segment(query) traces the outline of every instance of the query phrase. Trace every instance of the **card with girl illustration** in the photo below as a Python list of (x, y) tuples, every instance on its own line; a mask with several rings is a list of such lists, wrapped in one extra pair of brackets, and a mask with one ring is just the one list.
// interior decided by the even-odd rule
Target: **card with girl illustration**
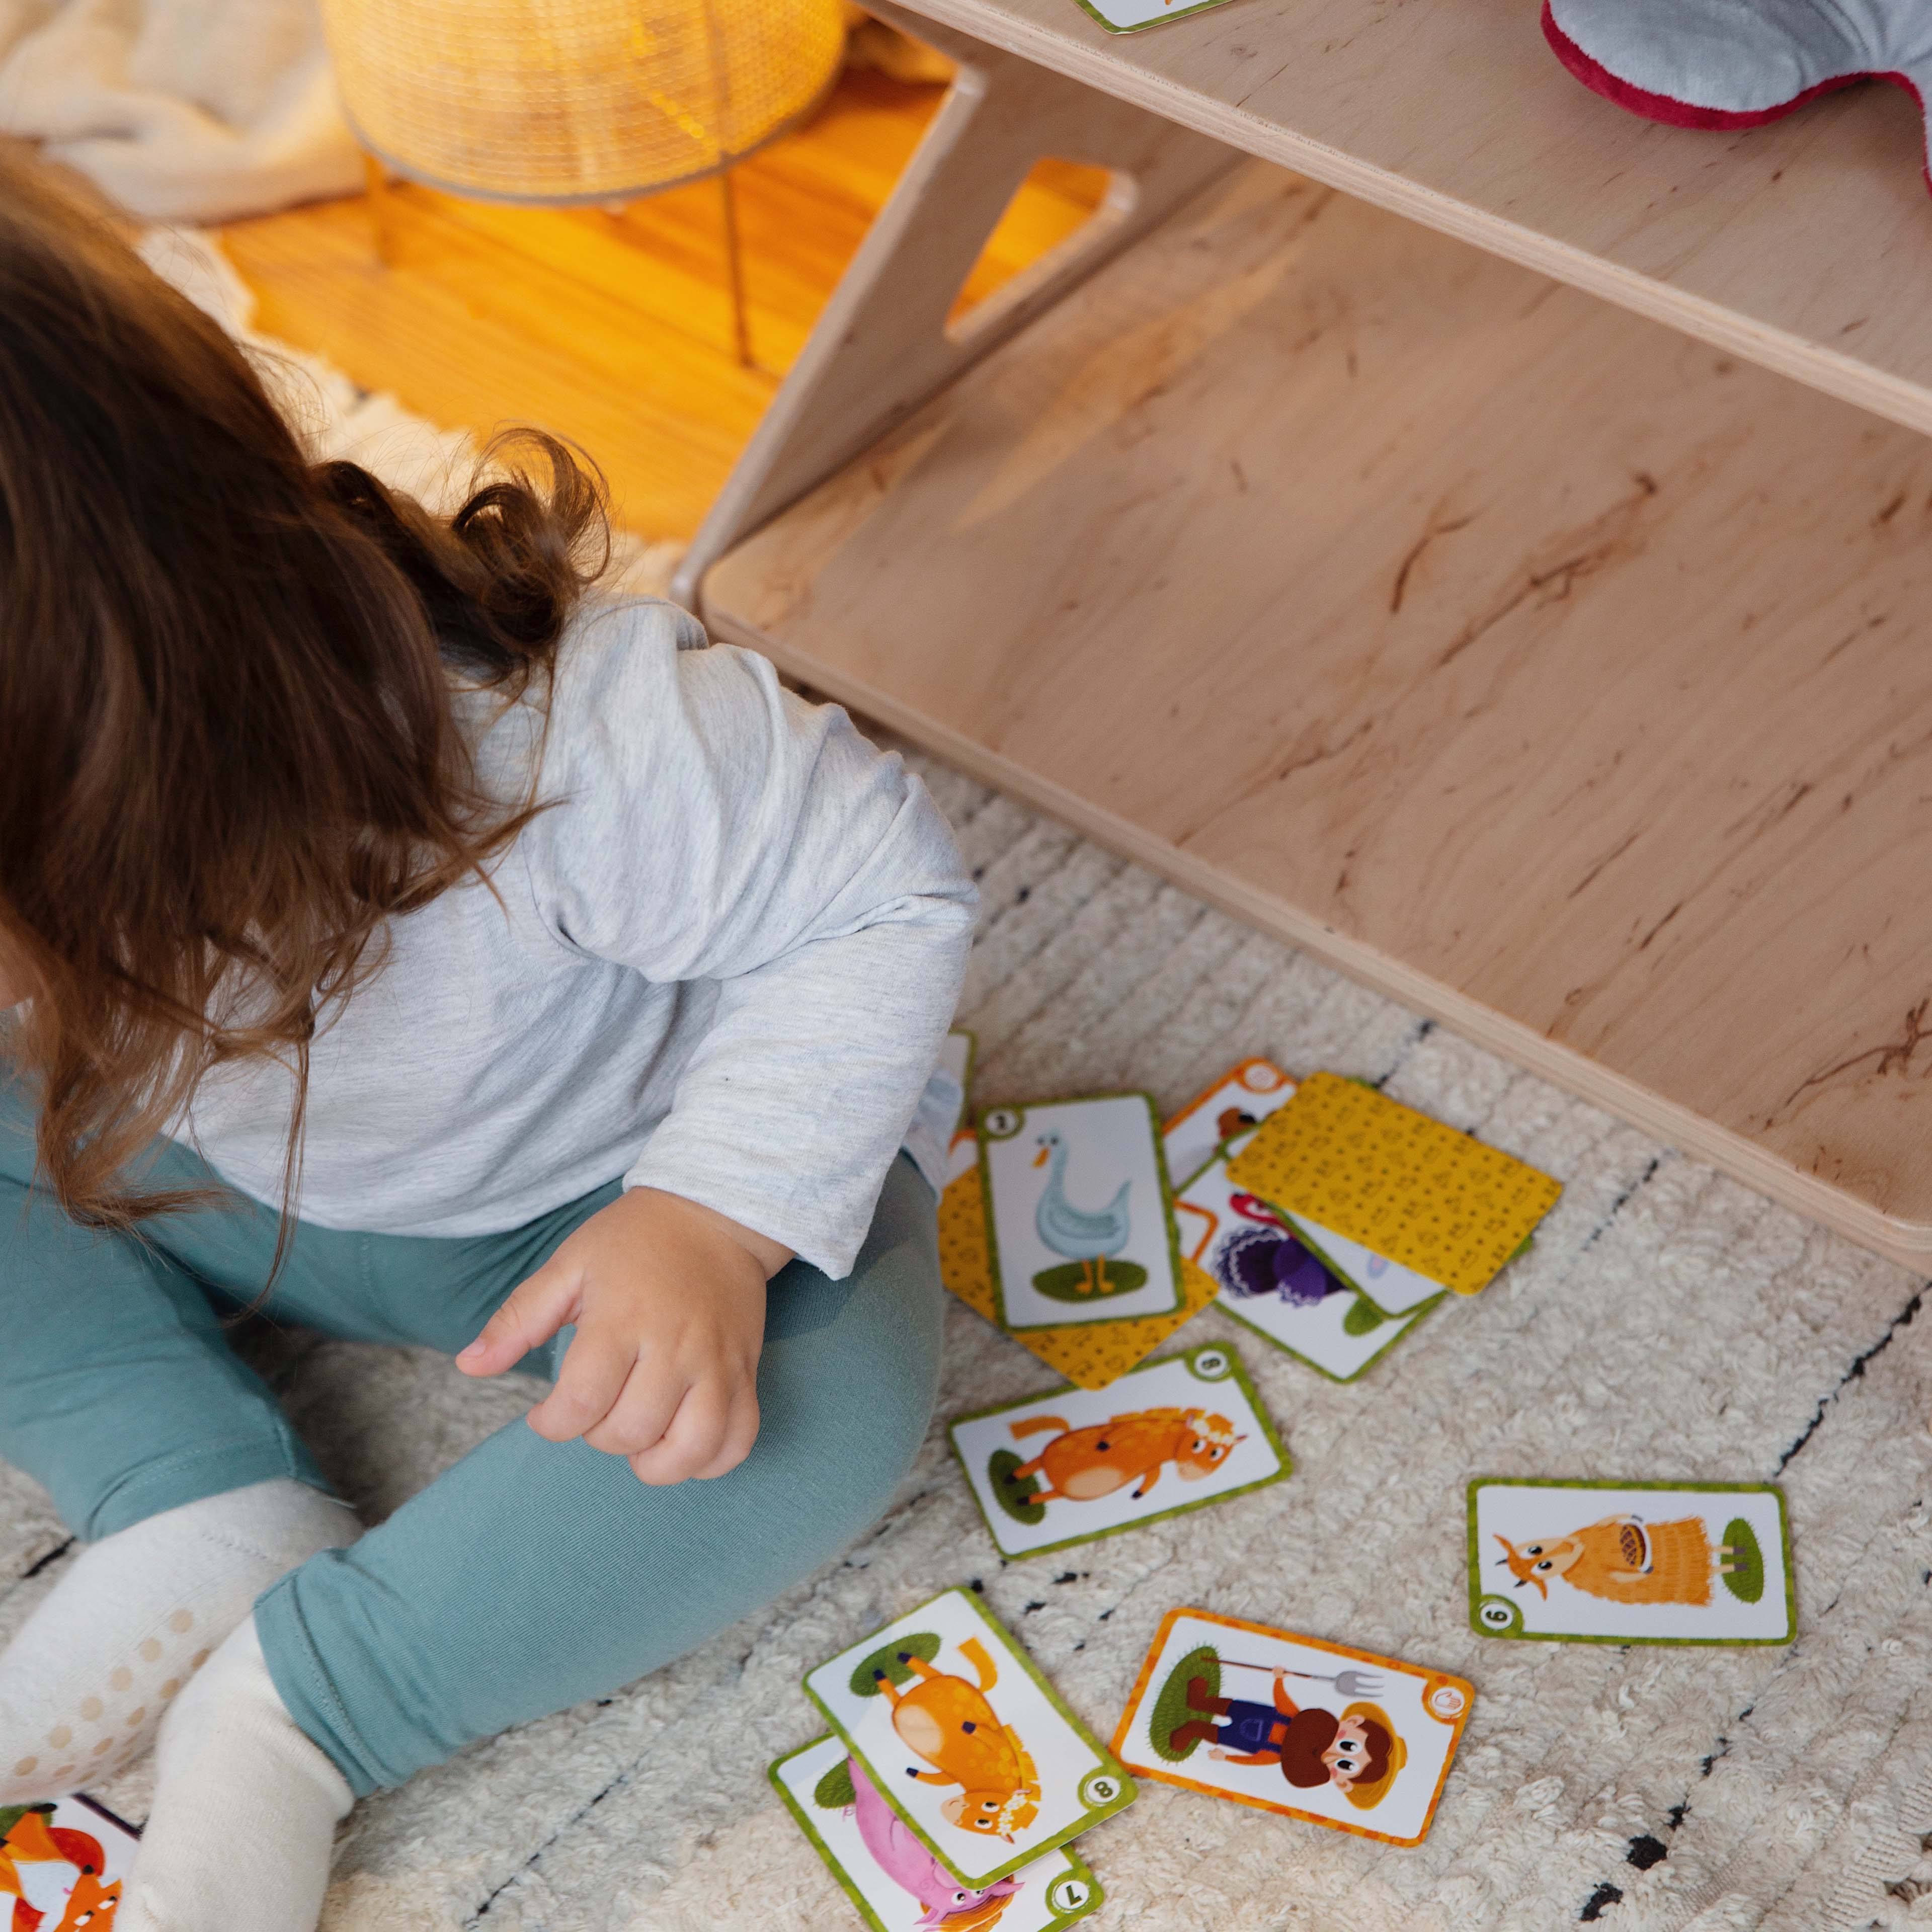
[[(1220, 1305), (1226, 1312), (1334, 1380), (1349, 1381), (1362, 1374), (1444, 1298), (1439, 1285), (1406, 1316), (1391, 1316), (1334, 1268), (1292, 1218), (1234, 1182), (1228, 1165), (1257, 1130), (1250, 1126), (1225, 1144), (1177, 1196), (1176, 1208), (1185, 1256), (1208, 1274), (1220, 1289)], [(1380, 1278), (1365, 1268), (1364, 1276), (1380, 1286)]]
[(1213, 1612), (1183, 1607), (1167, 1613), (1141, 1671), (1113, 1740), (1116, 1754), (1133, 1772), (1167, 1783), (1400, 1846), (1418, 1844), (1428, 1831), (1474, 1697), (1472, 1686), (1453, 1675)]
[(945, 1869), (878, 1792), (863, 1766), (836, 1736), (820, 1738), (773, 1763), (768, 1774), (794, 1816), (872, 1932), (1057, 1932), (1095, 1910), (1105, 1894), (1078, 1855), (1059, 1846), (986, 1886), (967, 1886)]
[(1142, 1318), (1175, 1310), (1182, 1302), (1180, 1254), (1160, 1122), (1148, 1095), (1130, 1093), (990, 1108), (980, 1116), (979, 1156), (992, 1280), (1000, 1324), (1014, 1330)]
[(1042, 1554), (1225, 1500), (1286, 1478), (1292, 1465), (1235, 1352), (1220, 1345), (1208, 1345), (1148, 1362), (1101, 1391), (1067, 1386), (962, 1417), (950, 1426), (951, 1441), (996, 1546), (1010, 1558)]
[(1468, 1486), (1468, 1586), (1472, 1627), (1484, 1636), (1542, 1640), (1684, 1644), (1780, 1644), (1796, 1636), (1795, 1597), (1784, 1498), (1773, 1485), (1479, 1478)]
[(1132, 1802), (1136, 1788), (1114, 1756), (1093, 1736), (1041, 1676), (1026, 1652), (968, 1589), (945, 1592), (807, 1673), (803, 1686), (865, 1773), (871, 1787), (963, 1889), (987, 1888)]

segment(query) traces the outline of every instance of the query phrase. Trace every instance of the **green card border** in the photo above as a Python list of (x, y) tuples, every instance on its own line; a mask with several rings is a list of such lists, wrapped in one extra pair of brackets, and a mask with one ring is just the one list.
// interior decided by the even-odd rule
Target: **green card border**
[[(1096, 1738), (1042, 1674), (1024, 1648), (973, 1591), (957, 1585), (935, 1594), (881, 1625), (872, 1636), (952, 1596), (962, 1598), (999, 1638), (1004, 1648), (1019, 1664), (1061, 1716), (1098, 1755), (1100, 1769), (1110, 1772), (1121, 1784), (1120, 1793), (1106, 1805), (1086, 1813), (1057, 1837), (1040, 1844), (981, 1876), (962, 1872), (895, 1798), (890, 1780), (874, 1776), (874, 1786), (923, 1846), (966, 1887), (978, 1889), (1014, 1872), (1045, 1852), (1066, 1844), (1132, 1802), (1138, 1794), (1137, 1784), (1108, 1747)], [(854, 1755), (871, 1764), (839, 1720), (811, 1688), (810, 1676), (833, 1660), (827, 1659), (812, 1667), (800, 1680), (805, 1695)], [(868, 1640), (861, 1639), (835, 1654), (840, 1656)]]
[[(1607, 1479), (1575, 1479), (1487, 1476), (1470, 1480), (1466, 1492), (1466, 1540), (1469, 1592), (1468, 1622), (1474, 1632), (1490, 1640), (1524, 1642), (1564, 1642), (1682, 1648), (1750, 1648), (1783, 1646), (1796, 1640), (1798, 1633), (1794, 1568), (1792, 1560), (1788, 1507), (1781, 1489), (1774, 1483)], [(1751, 1638), (1651, 1637), (1578, 1633), (1522, 1632), (1514, 1634), (1490, 1630), (1480, 1624), (1476, 1613), (1483, 1594), (1478, 1541), (1478, 1494), (1484, 1487), (1505, 1486), (1574, 1490), (1610, 1490), (1713, 1494), (1771, 1494), (1777, 1499), (1784, 1581), (1787, 1631), (1784, 1636)]]
[[(1126, 1089), (1018, 1102), (996, 1102), (993, 1107), (974, 1110), (973, 1116), (989, 1271), (999, 1327), (1015, 1335), (1064, 1328), (1096, 1328), (1127, 1322), (1156, 1320), (1180, 1312), (1186, 1301), (1182, 1281), (1182, 1261), (1172, 1184), (1167, 1167), (1161, 1118), (1154, 1096), (1143, 1090)], [(1088, 1322), (1044, 1322), (1016, 1325), (1007, 1318), (997, 1237), (988, 1155), (988, 1138), (982, 1126), (985, 1114), (1009, 1107), (1025, 1115), (1030, 1109), (1120, 1099), (1138, 1099), (1147, 1107), (1154, 1138), (1175, 1300), (1169, 1308), (1098, 1318)]]
[(1089, 0), (1076, 0), (1076, 4), (1106, 31), (1116, 34), (1137, 32), (1161, 26), (1219, 5), (1228, 3), (1228, 0), (1196, 0), (1196, 3), (1174, 13), (1130, 26), (1119, 26), (1106, 20)]
[[(1363, 1378), (1450, 1298), (1448, 1290), (1405, 1315), (1389, 1316), (1365, 1295), (1362, 1297), (1395, 1331), (1349, 1376), (1341, 1376), (1283, 1342), (1240, 1312), (1223, 1288), (1210, 1305), (1277, 1350), (1335, 1384), (1346, 1386)], [(1348, 1286), (1359, 1295), (1361, 1292), (1348, 1281)]]
[(1232, 1367), (1230, 1378), (1197, 1376), (1208, 1388), (1220, 1380), (1232, 1378), (1241, 1387), (1280, 1466), (1277, 1472), (1214, 1496), (1180, 1502), (1147, 1516), (1020, 1552), (1006, 1549), (972, 1478), (970, 1470), (954, 1432), (961, 1426), (1069, 1394), (1095, 1394), (1068, 1381), (1036, 1394), (958, 1415), (946, 1424), (948, 1439), (970, 1493), (998, 1552), (1010, 1562), (1018, 1562), (1142, 1528), (1155, 1522), (1217, 1505), (1285, 1480), (1294, 1471), (1292, 1458), (1238, 1352), (1232, 1343), (1204, 1342), (1144, 1360), (1106, 1387), (1108, 1392), (1120, 1390), (1132, 1378), (1168, 1362), (1187, 1360), (1210, 1349), (1226, 1356)]
[[(778, 1775), (784, 1766), (830, 1741), (844, 1742), (837, 1732), (828, 1732), (776, 1760), (767, 1767), (766, 1778), (871, 1932), (889, 1932), (889, 1929), (875, 1914), (856, 1882), (824, 1840), (808, 1810)], [(1091, 1913), (1106, 1901), (1106, 1894), (1100, 1881), (1070, 1846), (1060, 1846), (1033, 1855), (1037, 1859), (1058, 1850), (1068, 1860), (1072, 1870), (1062, 1876), (1078, 1877), (1092, 1888), (1089, 1902), (1071, 1914), (1056, 1914), (1041, 1932), (1057, 1932)]]

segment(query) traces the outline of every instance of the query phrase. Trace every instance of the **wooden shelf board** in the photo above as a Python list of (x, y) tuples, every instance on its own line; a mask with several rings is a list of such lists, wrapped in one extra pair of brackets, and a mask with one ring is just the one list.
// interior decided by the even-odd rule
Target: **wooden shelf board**
[(1252, 164), (1198, 200), (712, 570), (704, 604), (715, 632), (766, 650), (788, 670), (1232, 910), (1881, 1250), (1922, 1265), (1932, 1252), (1932, 692), (1915, 622), (1932, 586), (1932, 447), (1913, 434), (1328, 189)]
[(1932, 430), (1932, 226), (1918, 111), (1905, 93), (1880, 84), (1818, 100), (1784, 122), (1732, 134), (1645, 123), (1588, 93), (1562, 69), (1542, 39), (1536, 0), (1366, 0), (1339, 11), (1304, 0), (1242, 0), (1176, 24), (1110, 35), (1070, 0), (910, 0), (916, 11), (1198, 130), (1647, 315), (1902, 423)]

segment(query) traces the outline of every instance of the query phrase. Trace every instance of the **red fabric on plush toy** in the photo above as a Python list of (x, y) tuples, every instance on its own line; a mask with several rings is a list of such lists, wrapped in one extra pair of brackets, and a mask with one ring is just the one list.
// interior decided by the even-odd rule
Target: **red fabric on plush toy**
[[(1545, 36), (1564, 67), (1590, 89), (1637, 115), (1674, 124), (1707, 129), (1744, 128), (1781, 118), (1817, 96), (1869, 78), (1892, 81), (1912, 93), (1923, 116), (1932, 88), (1932, 10), (1916, 0), (1545, 0), (1541, 18)], [(1932, 188), (1932, 134), (1928, 135), (1928, 185)]]

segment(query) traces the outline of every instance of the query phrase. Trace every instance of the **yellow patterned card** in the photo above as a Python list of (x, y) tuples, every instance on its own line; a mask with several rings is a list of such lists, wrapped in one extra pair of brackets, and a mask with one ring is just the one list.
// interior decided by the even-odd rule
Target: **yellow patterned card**
[[(1190, 1260), (1180, 1265), (1180, 1306), (1162, 1315), (1102, 1324), (1076, 1324), (1008, 1333), (1048, 1366), (1082, 1388), (1103, 1389), (1125, 1374), (1216, 1295), (1219, 1285)], [(947, 1288), (975, 1312), (998, 1325), (998, 1307), (989, 1263), (980, 1172), (974, 1166), (957, 1174), (944, 1189), (938, 1208), (938, 1239), (942, 1276)]]
[(1265, 1120), (1226, 1170), (1232, 1181), (1282, 1210), (1317, 1223), (1404, 1267), (1467, 1295), (1479, 1292), (1520, 1249), (1561, 1194), (1561, 1184), (1525, 1163), (1396, 1102), (1356, 1081), (1320, 1072), (1304, 1081), (1292, 1100)]

